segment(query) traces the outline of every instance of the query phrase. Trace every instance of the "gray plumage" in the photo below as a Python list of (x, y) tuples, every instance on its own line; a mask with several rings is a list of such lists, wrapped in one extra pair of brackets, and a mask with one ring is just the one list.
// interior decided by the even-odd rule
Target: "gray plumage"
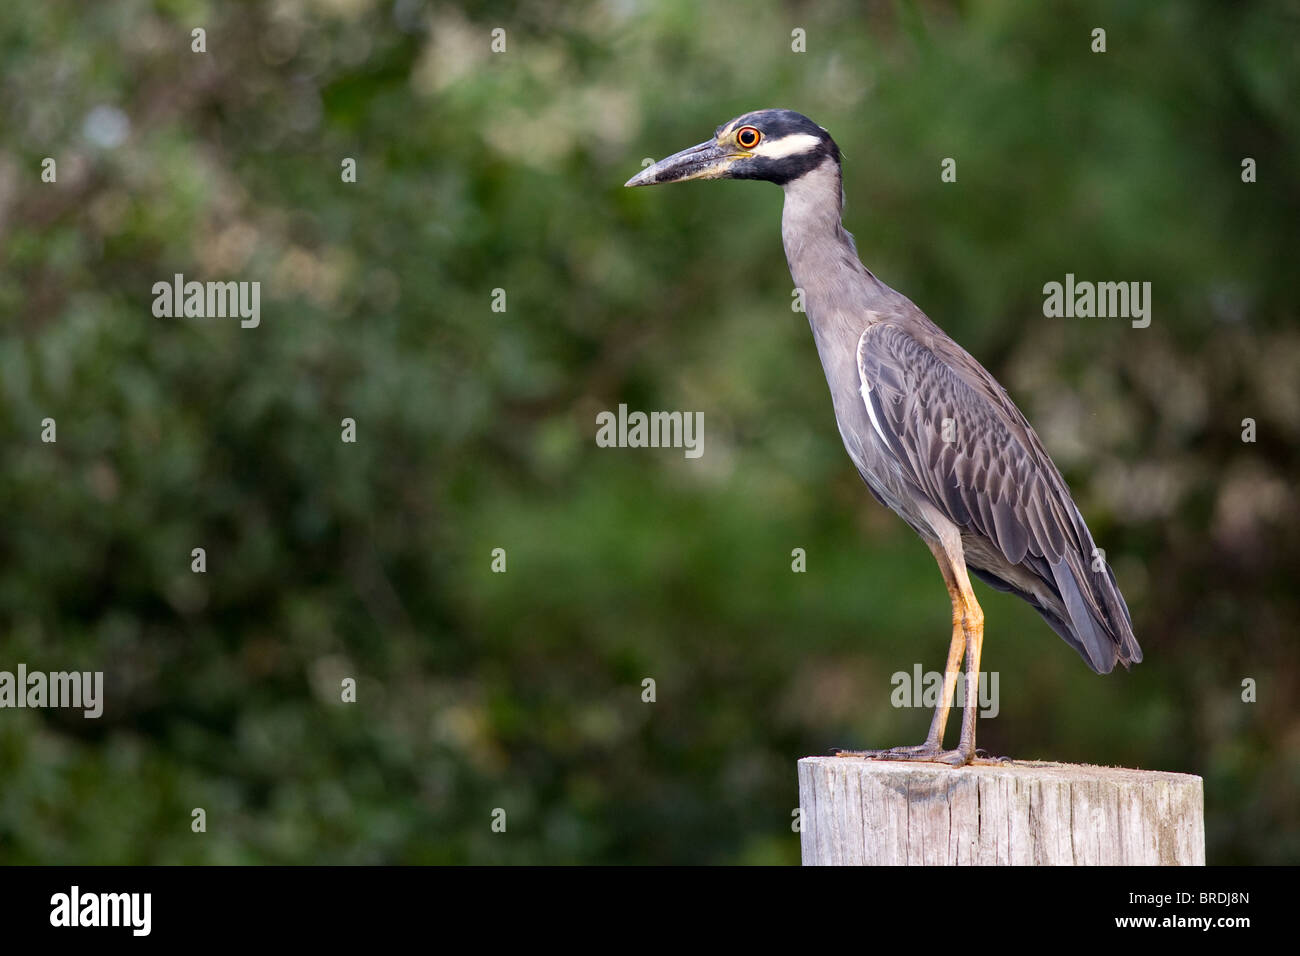
[[(843, 191), (839, 149), (824, 129), (799, 114), (780, 109), (748, 113), (718, 128), (714, 139), (671, 156), (628, 181), (629, 186), (710, 178), (764, 179), (784, 186), (782, 235), (789, 268), (803, 300), (831, 394), (835, 416), (846, 449), (873, 495), (903, 518), (931, 547), (948, 583), (954, 606), (954, 633), (947, 674), (952, 675), (965, 652), (968, 674), (978, 674), (984, 619), (966, 578), (966, 567), (993, 587), (1022, 596), (1099, 673), (1142, 660), (1127, 607), (1062, 477), (1031, 426), (993, 376), (904, 296), (883, 283), (861, 263), (851, 235), (842, 226)], [(967, 699), (960, 751), (940, 751), (952, 691), (950, 686), (924, 746), (862, 753), (873, 756), (970, 762), (974, 751), (973, 695)]]
[[(938, 539), (935, 513), (958, 530), (968, 566), (991, 586), (1020, 595), (1100, 674), (1142, 659), (1126, 606), (1108, 566), (1092, 572), (1095, 545), (1062, 477), (1031, 426), (991, 374), (904, 296), (880, 281), (859, 261), (854, 242), (841, 225), (842, 194), (839, 165), (828, 161), (786, 185), (782, 233), (791, 274), (801, 290), (845, 446), (872, 493), (927, 539)], [(951, 421), (949, 442), (944, 440), (944, 419)]]

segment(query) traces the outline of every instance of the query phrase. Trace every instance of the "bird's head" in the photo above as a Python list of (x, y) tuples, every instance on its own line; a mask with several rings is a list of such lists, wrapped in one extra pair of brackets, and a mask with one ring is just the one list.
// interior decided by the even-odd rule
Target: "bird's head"
[(769, 181), (783, 186), (828, 161), (839, 163), (839, 149), (827, 131), (800, 113), (784, 109), (767, 109), (744, 114), (718, 127), (713, 138), (668, 157), (645, 169), (624, 184), (628, 187), (679, 182), (698, 179), (752, 179)]

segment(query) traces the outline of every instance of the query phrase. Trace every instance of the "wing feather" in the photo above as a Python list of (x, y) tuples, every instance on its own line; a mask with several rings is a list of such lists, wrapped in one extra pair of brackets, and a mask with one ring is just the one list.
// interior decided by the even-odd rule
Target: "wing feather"
[(1043, 520), (1034, 520), (1027, 512), (1026, 490), (1049, 487), (1037, 479), (1039, 469), (1024, 434), (1028, 427), (1007, 414), (1006, 410), (900, 325), (880, 323), (870, 326), (859, 339), (858, 358), (864, 401), (888, 448), (923, 494), (959, 527), (970, 527), (993, 541), (1011, 563), (1018, 565), (1029, 548), (1049, 548), (1059, 555), (1059, 535), (1052, 535), (1047, 515), (1057, 511), (1045, 502), (1036, 502)]
[(876, 432), (918, 492), (964, 532), (976, 532), (993, 545), (1010, 565), (1029, 569), (1061, 598), (1068, 625), (1048, 609), (1036, 604), (1057, 630), (1067, 626), (1074, 634), (1072, 642), (1093, 668), (1108, 671), (1115, 661), (1141, 661), (1141, 653), (1132, 634), (1128, 613), (1110, 570), (1090, 571), (1094, 543), (1065, 483), (1031, 427), (996, 380), (965, 351), (918, 312), (919, 321), (903, 323), (888, 320), (871, 324), (859, 338), (857, 354), (861, 393)]

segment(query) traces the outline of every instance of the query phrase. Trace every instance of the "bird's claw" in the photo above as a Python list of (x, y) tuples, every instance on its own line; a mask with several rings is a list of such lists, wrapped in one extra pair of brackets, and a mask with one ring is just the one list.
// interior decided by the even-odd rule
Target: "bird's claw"
[(944, 750), (939, 745), (921, 744), (922, 745), (904, 746), (881, 750), (866, 750), (858, 751), (834, 748), (835, 756), (879, 760), (941, 763), (952, 766), (962, 766), (972, 761), (974, 754), (960, 750)]
[(977, 749), (972, 752), (960, 749), (945, 750), (938, 744), (926, 744), (903, 746), (880, 750), (850, 750), (842, 748), (831, 748), (834, 756), (878, 760), (922, 762), (931, 762), (954, 766), (976, 765), (985, 766), (999, 766), (1013, 763), (1011, 758), (1003, 756), (990, 756), (985, 750)]

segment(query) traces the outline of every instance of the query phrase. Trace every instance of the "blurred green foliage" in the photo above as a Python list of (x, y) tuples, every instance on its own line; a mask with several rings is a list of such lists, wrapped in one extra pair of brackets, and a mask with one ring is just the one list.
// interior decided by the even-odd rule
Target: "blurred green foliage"
[[(779, 234), (780, 190), (749, 182), (622, 190), (642, 162), (694, 143), (743, 110), (779, 105), (803, 111), (831, 130), (846, 154), (847, 222), (869, 267), (907, 294), (996, 373), (1044, 436), (1127, 593), (1146, 662), (1099, 679), (1023, 603), (981, 589), (989, 624), (984, 665), (1001, 673), (1001, 714), (980, 724), (980, 744), (996, 753), (1203, 774), (1212, 863), (1300, 861), (1297, 452), (1300, 431), (1300, 333), (1295, 322), (1300, 126), (1296, 4), (1140, 3), (483, 3), (359, 0), (46, 2), (0, 8), (0, 506), (0, 668), (105, 670), (106, 714), (95, 722), (64, 711), (0, 710), (0, 862), (796, 863), (796, 758), (837, 746), (883, 746), (920, 740), (930, 715), (889, 706), (891, 673), (942, 666), (950, 609), (932, 557), (903, 524), (871, 501), (841, 447), (811, 337), (792, 300)], [(151, 286), (174, 275), (262, 281), (262, 324), (153, 317)], [(618, 406), (704, 412), (705, 454), (595, 447), (595, 412)], [(1043, 319), (1041, 288), (1065, 276), (1153, 282), (1154, 321)], [(358, 703), (338, 702), (342, 677), (358, 678)], [(191, 548), (207, 549), (207, 574), (190, 573)], [(490, 573), (491, 549), (507, 549), (508, 573)], [(807, 550), (808, 573), (791, 574), (791, 549)], [(957, 159), (957, 183), (939, 181), (942, 158)], [(40, 182), (42, 158), (57, 160), (58, 183)], [(342, 418), (357, 420), (358, 443), (340, 442)], [(43, 418), (57, 419), (58, 443), (40, 442)], [(207, 809), (207, 833), (190, 832), (192, 808)], [(1256, 158), (1259, 182), (1241, 182), (1242, 158)], [(1107, 53), (1089, 52), (1094, 27), (1107, 29)], [(342, 158), (358, 160), (358, 182), (341, 182)], [(1243, 679), (1258, 681), (1258, 703), (1241, 703)], [(1241, 441), (1242, 419), (1258, 421), (1258, 443)], [(207, 53), (191, 52), (192, 28), (206, 29)], [(507, 810), (507, 833), (490, 831), (493, 808)], [(807, 53), (791, 52), (792, 29), (806, 30)], [(657, 681), (657, 702), (641, 702), (643, 678)]]

